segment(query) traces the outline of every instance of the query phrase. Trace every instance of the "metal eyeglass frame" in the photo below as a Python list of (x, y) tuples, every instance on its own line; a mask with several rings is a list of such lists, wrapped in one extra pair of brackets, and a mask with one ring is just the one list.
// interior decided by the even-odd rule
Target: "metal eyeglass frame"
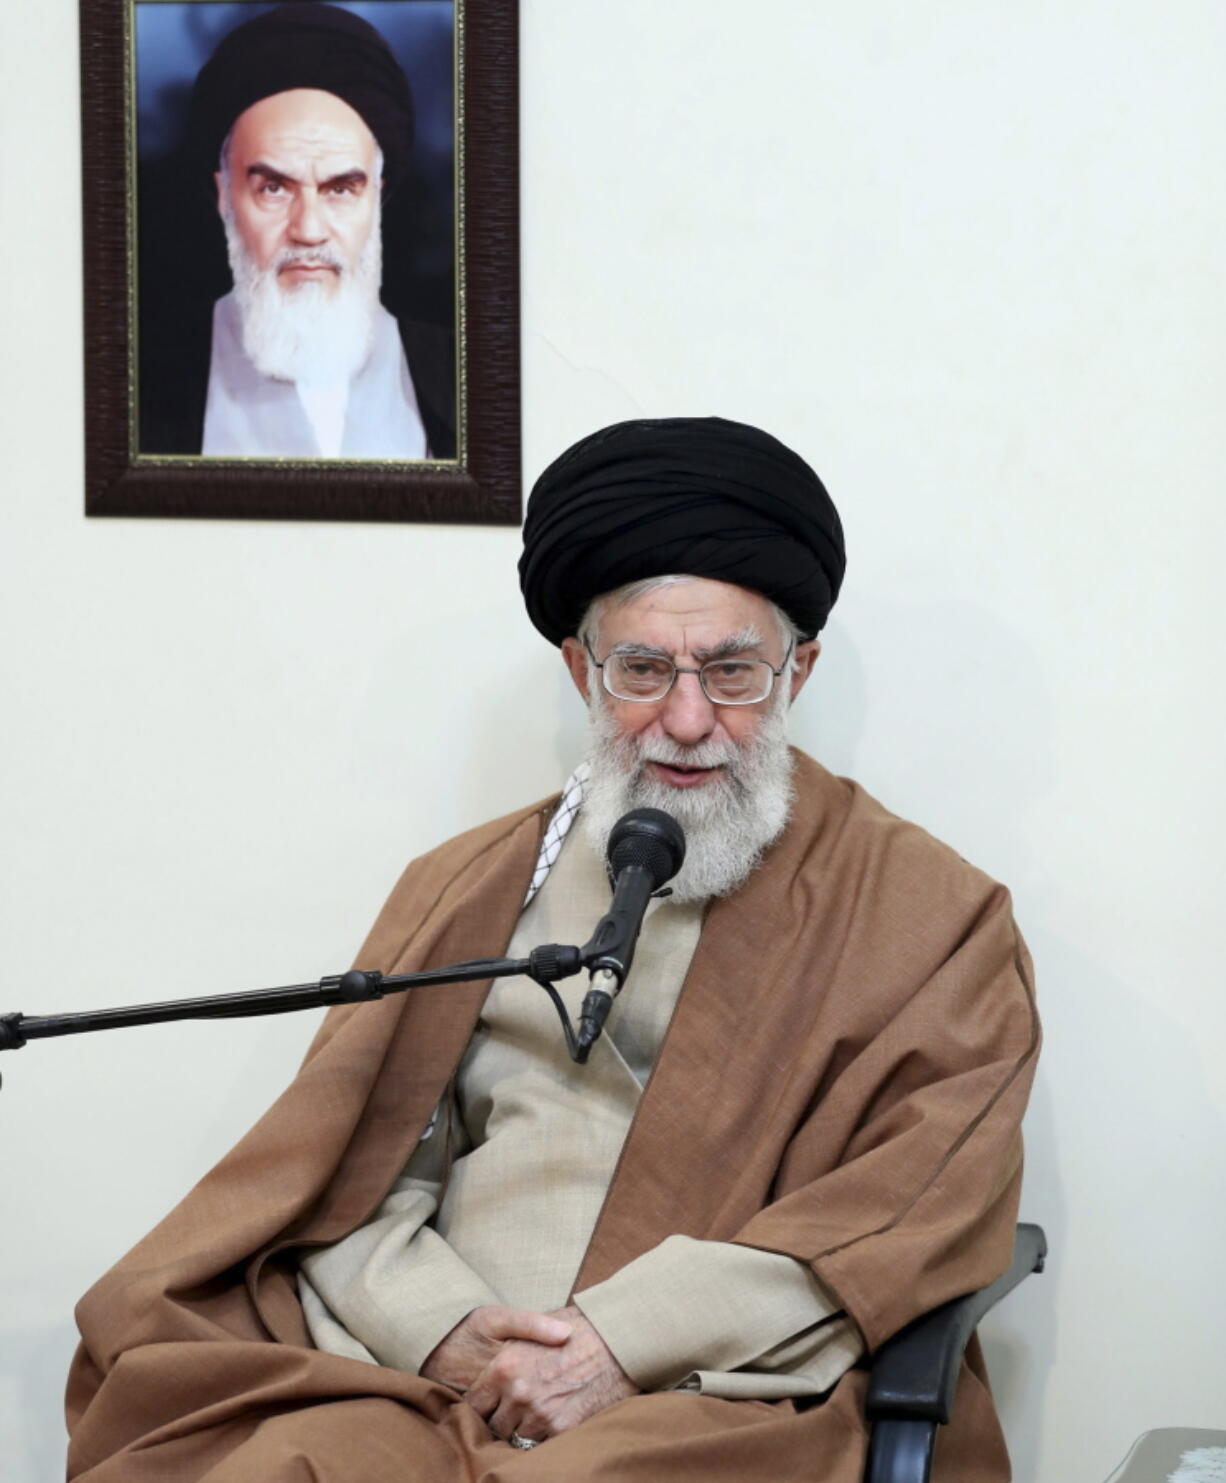
[(790, 640), (783, 661), (778, 668), (769, 665), (769, 660), (753, 660), (748, 662), (763, 664), (771, 671), (772, 678), (769, 688), (763, 696), (747, 701), (728, 701), (710, 696), (703, 678), (704, 672), (709, 666), (726, 663), (727, 659), (712, 659), (699, 668), (677, 666), (674, 662), (672, 678), (662, 694), (654, 697), (631, 697), (618, 695), (610, 688), (605, 673), (605, 661), (597, 661), (588, 641), (585, 637), (582, 641), (592, 663), (601, 673), (602, 686), (613, 698), (630, 703), (657, 704), (666, 699), (675, 685), (677, 677), (682, 674), (693, 674), (697, 676), (702, 693), (711, 704), (730, 707), (760, 704), (771, 696), (776, 681), (786, 671), (796, 640)]

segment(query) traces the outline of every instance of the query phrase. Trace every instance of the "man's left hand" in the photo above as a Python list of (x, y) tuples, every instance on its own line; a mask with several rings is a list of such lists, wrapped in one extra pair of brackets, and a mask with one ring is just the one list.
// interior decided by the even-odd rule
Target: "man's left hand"
[(513, 1431), (527, 1440), (541, 1441), (571, 1428), (609, 1406), (639, 1392), (581, 1310), (572, 1306), (549, 1315), (572, 1324), (572, 1336), (563, 1344), (553, 1347), (520, 1340), (508, 1341), (472, 1385), (464, 1398), (488, 1423), (494, 1434), (508, 1440)]

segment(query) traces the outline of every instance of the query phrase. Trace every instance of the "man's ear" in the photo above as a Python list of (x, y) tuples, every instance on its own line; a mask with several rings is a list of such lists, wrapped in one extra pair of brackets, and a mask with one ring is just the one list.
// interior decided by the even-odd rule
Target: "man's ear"
[(794, 654), (794, 666), (790, 679), (790, 700), (794, 701), (810, 677), (821, 651), (821, 642), (815, 638), (797, 645)]
[(563, 660), (578, 691), (586, 704), (589, 700), (588, 679), (588, 655), (584, 646), (576, 637), (568, 637), (562, 642), (561, 651)]

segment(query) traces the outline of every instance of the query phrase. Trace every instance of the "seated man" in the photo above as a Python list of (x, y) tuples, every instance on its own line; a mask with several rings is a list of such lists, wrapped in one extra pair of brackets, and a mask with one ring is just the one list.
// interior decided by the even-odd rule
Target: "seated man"
[[(863, 1355), (923, 1310), (991, 1281), (1009, 1261), (1021, 1170), (1019, 1127), (1039, 1042), (1028, 963), (1004, 889), (785, 742), (787, 710), (810, 676), (845, 566), (840, 521), (820, 481), (800, 458), (761, 431), (713, 418), (623, 423), (584, 440), (542, 474), (529, 503), (521, 577), (530, 618), (561, 654), (592, 716), (589, 758), (560, 795), (465, 834), (408, 866), (359, 956), (360, 967), (396, 972), (586, 939), (609, 902), (603, 859), (610, 826), (632, 806), (664, 807), (684, 826), (688, 850), (670, 896), (649, 907), (631, 975), (586, 1066), (569, 1060), (552, 1005), (530, 979), (425, 989), (332, 1011), (293, 1084), (252, 1132), (79, 1306), (83, 1342), (70, 1383), (71, 1476), (93, 1483), (163, 1479), (264, 1483), (495, 1483), (702, 1479), (854, 1483), (864, 1468)], [(974, 1348), (937, 1464), (944, 1483), (1007, 1479), (1009, 1465)], [(587, 984), (573, 978), (560, 989), (573, 1016)]]

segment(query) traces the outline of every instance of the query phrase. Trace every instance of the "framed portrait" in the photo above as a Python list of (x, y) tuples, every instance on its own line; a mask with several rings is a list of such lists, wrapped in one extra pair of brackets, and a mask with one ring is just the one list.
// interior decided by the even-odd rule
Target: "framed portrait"
[(86, 514), (93, 515), (518, 523), (520, 516), (517, 0), (81, 0), (85, 283)]

